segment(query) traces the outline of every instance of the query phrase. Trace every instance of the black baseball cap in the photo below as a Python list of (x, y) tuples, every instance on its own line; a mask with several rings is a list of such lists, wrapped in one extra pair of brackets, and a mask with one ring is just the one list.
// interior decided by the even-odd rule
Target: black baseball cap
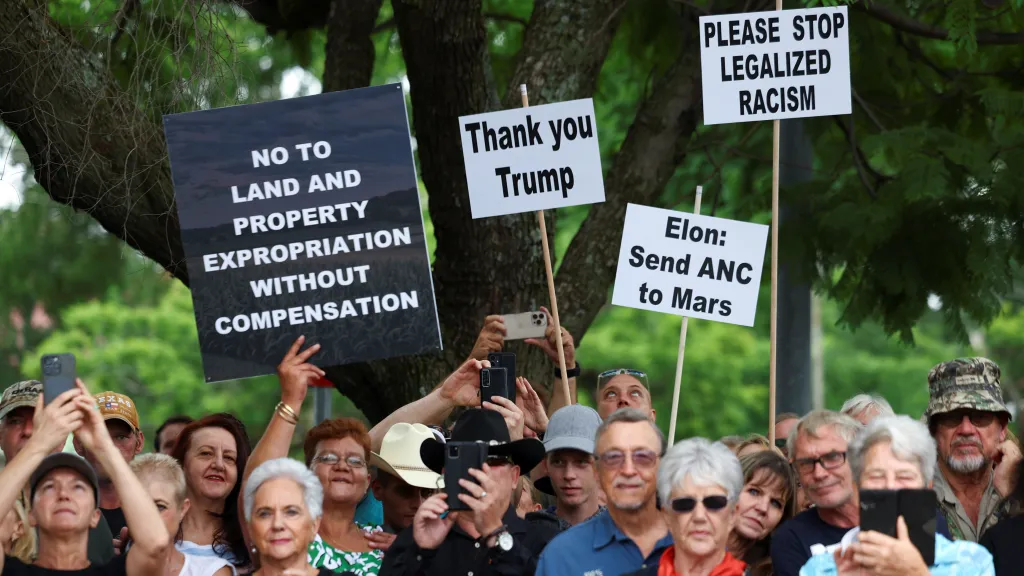
[(80, 474), (89, 482), (93, 489), (96, 506), (99, 507), (99, 490), (97, 474), (91, 465), (83, 458), (75, 454), (62, 452), (46, 456), (30, 477), (30, 496), (33, 500), (38, 483), (51, 471), (63, 468), (70, 469)]

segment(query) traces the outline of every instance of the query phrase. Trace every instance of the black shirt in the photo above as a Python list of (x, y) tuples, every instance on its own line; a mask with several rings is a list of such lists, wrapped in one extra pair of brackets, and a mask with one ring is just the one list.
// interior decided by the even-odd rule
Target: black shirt
[(1024, 563), (1024, 521), (1024, 516), (1012, 516), (1001, 521), (992, 527), (983, 534), (979, 542), (992, 554), (996, 576), (1015, 576), (1021, 573), (1021, 567)]
[(119, 538), (122, 529), (127, 526), (124, 514), (121, 508), (120, 507), (113, 509), (101, 509), (102, 514), (107, 523), (114, 538)]
[(775, 576), (798, 576), (800, 569), (811, 556), (811, 546), (818, 544), (828, 546), (838, 543), (850, 529), (837, 527), (827, 523), (821, 519), (816, 508), (811, 508), (798, 514), (778, 527), (771, 539), (770, 551)]
[(16, 558), (6, 555), (2, 576), (126, 576), (126, 556), (115, 557), (112, 561), (102, 566), (94, 564), (83, 570), (53, 570), (31, 565), (26, 565)]
[(514, 541), (512, 549), (506, 552), (497, 547), (489, 548), (466, 534), (457, 524), (453, 526), (443, 543), (435, 550), (420, 549), (414, 541), (411, 527), (402, 531), (384, 556), (379, 576), (467, 576), (470, 572), (475, 576), (499, 575), (504, 576), (533, 575), (541, 552), (546, 545), (559, 531), (557, 522), (541, 516), (534, 517), (529, 521), (520, 519), (511, 507), (502, 519)]

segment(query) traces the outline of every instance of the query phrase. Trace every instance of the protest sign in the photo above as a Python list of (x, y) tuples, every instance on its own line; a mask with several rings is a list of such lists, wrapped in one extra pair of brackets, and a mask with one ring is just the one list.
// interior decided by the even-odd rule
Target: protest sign
[(596, 119), (591, 98), (459, 117), (472, 218), (480, 218), (603, 202), (604, 192)]
[(209, 382), (271, 373), (299, 334), (323, 346), (312, 361), (321, 367), (438, 350), (441, 343), (403, 92), (399, 84), (257, 104), (166, 116), (164, 124), (205, 374)]
[(846, 6), (708, 16), (699, 19), (704, 118), (705, 125), (779, 119), (850, 114), (851, 100), (848, 11)]
[(613, 293), (612, 304), (617, 305), (753, 327), (768, 229), (767, 226), (632, 204), (628, 204)]

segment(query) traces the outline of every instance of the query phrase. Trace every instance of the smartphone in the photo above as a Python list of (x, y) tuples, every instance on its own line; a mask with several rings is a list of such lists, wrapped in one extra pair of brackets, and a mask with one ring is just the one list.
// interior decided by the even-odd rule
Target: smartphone
[(481, 407), (485, 401), (490, 401), (492, 396), (501, 396), (507, 398), (509, 397), (507, 382), (507, 370), (504, 368), (492, 368), (483, 368), (480, 373), (480, 383)]
[(503, 314), (506, 330), (505, 340), (517, 340), (529, 338), (545, 338), (548, 322), (547, 316), (542, 311), (533, 311), (524, 313), (510, 314)]
[(908, 529), (909, 538), (920, 553), (927, 566), (932, 566), (935, 561), (935, 540), (936, 536), (938, 506), (935, 491), (928, 489), (904, 489), (899, 491), (899, 514), (903, 517)]
[(42, 355), (41, 362), (44, 404), (48, 404), (60, 394), (75, 387), (76, 375), (76, 364), (74, 355), (69, 353), (61, 354)]
[(460, 493), (468, 493), (458, 482), (461, 478), (477, 482), (469, 473), (470, 468), (482, 470), (487, 457), (487, 445), (481, 442), (457, 442), (450, 442), (445, 445), (444, 489), (447, 496), (446, 501), (449, 507), (449, 511), (468, 510), (468, 506), (456, 496)]
[(897, 518), (899, 514), (899, 492), (894, 490), (860, 490), (860, 528), (864, 531), (875, 531), (895, 538)]
[(516, 399), (516, 354), (509, 352), (503, 352), (499, 353), (488, 353), (488, 360), (493, 368), (505, 368), (506, 372), (505, 379), (505, 387), (508, 394), (506, 397), (514, 403)]

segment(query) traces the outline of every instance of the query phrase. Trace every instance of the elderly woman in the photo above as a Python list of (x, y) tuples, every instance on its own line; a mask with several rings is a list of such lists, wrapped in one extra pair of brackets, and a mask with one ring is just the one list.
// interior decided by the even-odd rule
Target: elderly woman
[(251, 564), (243, 535), (239, 510), (241, 479), (250, 451), (249, 439), (244, 425), (231, 414), (221, 413), (207, 416), (189, 424), (181, 431), (172, 454), (184, 471), (190, 510), (184, 517), (181, 527), (181, 537), (175, 546), (185, 554), (205, 558), (222, 558), (238, 568), (246, 568)]
[[(303, 442), (305, 462), (322, 486), (323, 516), (309, 545), (309, 561), (312, 566), (336, 572), (350, 571), (356, 576), (377, 576), (383, 557), (382, 551), (371, 547), (369, 538), (383, 529), (378, 525), (359, 524), (355, 520), (357, 507), (368, 491), (370, 480), (367, 463), (371, 450), (370, 436), (364, 424), (354, 418), (340, 418), (324, 421), (308, 431)], [(277, 369), (282, 391), (282, 398), (266, 431), (254, 450), (246, 472), (246, 478), (265, 462), (286, 456), (292, 441), (307, 387), (310, 381), (323, 375), (323, 371), (306, 361), (320, 348), (317, 344), (299, 352), (303, 339), (298, 339)]]
[(766, 450), (739, 458), (744, 477), (744, 486), (738, 498), (736, 508), (736, 522), (728, 541), (729, 552), (749, 565), (754, 576), (766, 576), (772, 574), (770, 556), (770, 537), (775, 528), (793, 515), (797, 487), (793, 468), (786, 459), (775, 451)]
[(308, 557), (308, 551), (317, 534), (322, 519), (323, 489), (316, 475), (297, 461), (285, 457), (262, 462), (251, 474), (245, 484), (243, 511), (248, 530), (260, 567), (255, 576), (275, 576), (285, 574), (292, 576), (332, 575), (328, 569), (312, 567)]
[[(897, 522), (897, 538), (872, 531), (862, 532), (856, 527), (842, 539), (845, 544), (833, 554), (825, 553), (811, 557), (800, 571), (800, 576), (900, 574), (906, 576), (930, 575), (937, 576), (988, 576), (994, 573), (992, 557), (981, 545), (966, 541), (951, 541), (940, 534), (935, 535), (934, 565), (927, 566), (918, 550), (910, 540), (904, 520), (901, 516)], [(904, 415), (875, 418), (860, 432), (849, 446), (848, 456), (858, 490), (890, 490), (931, 488), (935, 472), (936, 446), (926, 425)]]
[[(180, 538), (182, 521), (192, 504), (187, 497), (187, 489), (185, 475), (179, 463), (173, 458), (165, 454), (156, 453), (138, 456), (131, 461), (130, 467), (151, 497), (169, 534), (176, 540)], [(176, 548), (171, 548), (164, 562), (161, 576), (230, 576), (235, 573), (235, 569), (226, 559), (216, 556), (205, 557), (185, 554)]]
[(746, 570), (746, 564), (732, 555), (726, 548), (736, 516), (736, 505), (743, 483), (743, 473), (738, 459), (724, 444), (701, 438), (693, 438), (677, 443), (666, 452), (658, 469), (657, 486), (663, 513), (673, 539), (673, 546), (665, 550), (657, 564), (652, 563), (630, 576), (742, 576)]

